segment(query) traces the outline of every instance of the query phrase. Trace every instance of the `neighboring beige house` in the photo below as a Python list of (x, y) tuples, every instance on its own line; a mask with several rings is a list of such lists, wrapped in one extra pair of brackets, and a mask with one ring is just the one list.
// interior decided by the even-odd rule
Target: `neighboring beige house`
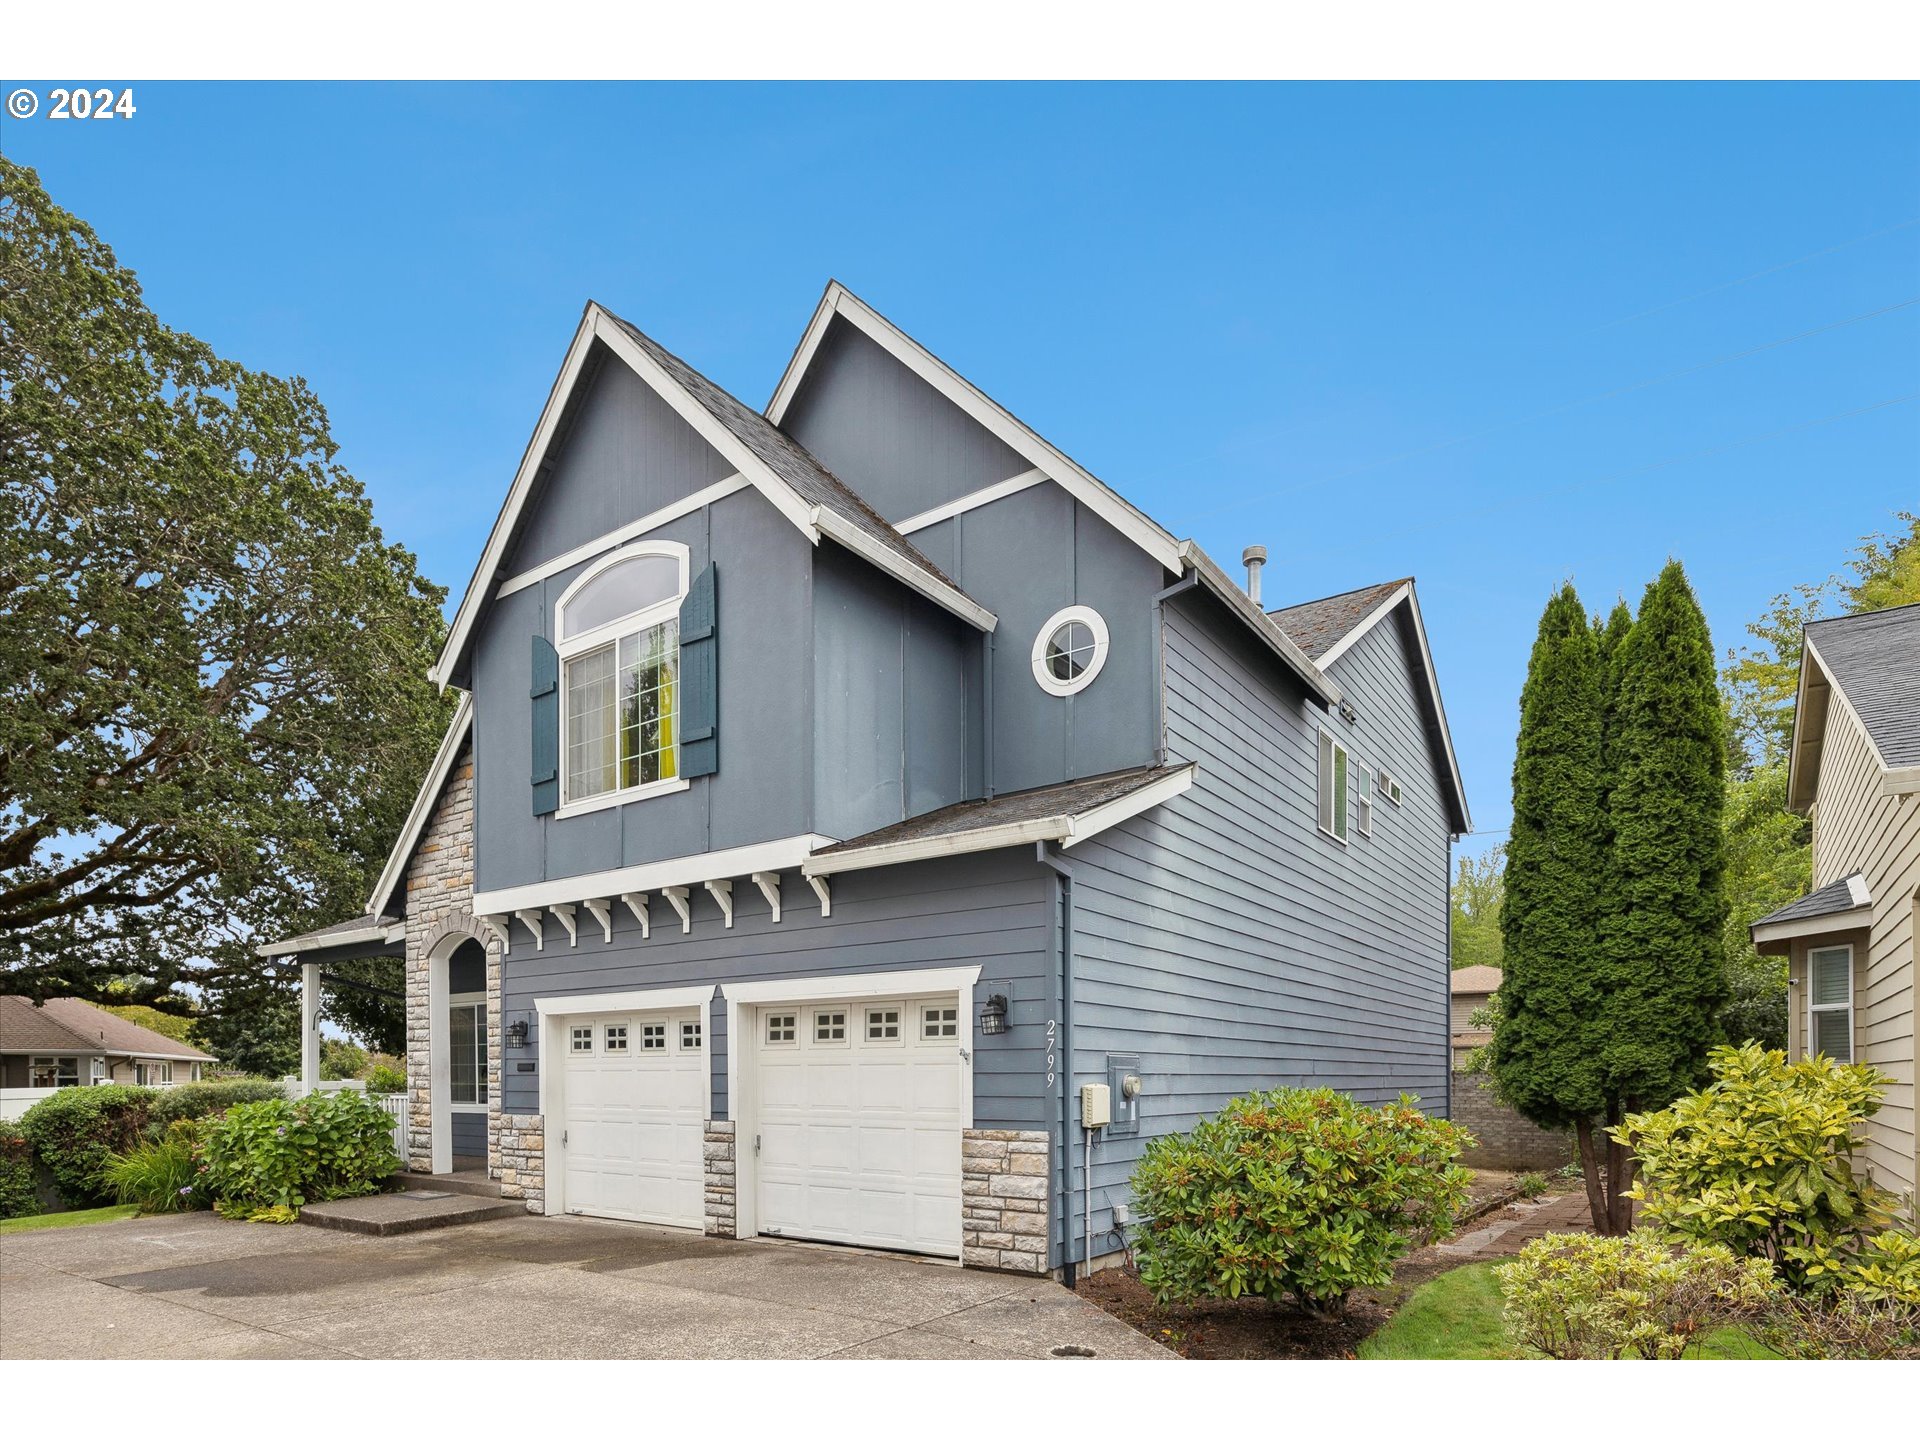
[(1915, 914), (1920, 905), (1920, 604), (1817, 622), (1807, 625), (1790, 758), (1789, 806), (1813, 819), (1813, 890), (1809, 895), (1754, 923), (1751, 934), (1762, 953), (1787, 955), (1790, 963), (1789, 1047), (1795, 1059), (1810, 1052), (1870, 1064), (1892, 1079), (1883, 1108), (1868, 1124), (1865, 1157), (1881, 1185), (1912, 1196), (1916, 1184), (1915, 1067)]
[(1501, 983), (1502, 971), (1500, 967), (1485, 965), (1472, 965), (1453, 970), (1451, 974), (1451, 1042), (1454, 1069), (1462, 1068), (1472, 1051), (1490, 1043), (1492, 1036), (1491, 1028), (1473, 1023), (1473, 1014), (1487, 1004)]
[(0, 1118), (12, 1119), (44, 1091), (69, 1086), (115, 1083), (163, 1088), (196, 1080), (214, 1063), (211, 1055), (74, 998), (54, 998), (40, 1005), (23, 996), (0, 995)]

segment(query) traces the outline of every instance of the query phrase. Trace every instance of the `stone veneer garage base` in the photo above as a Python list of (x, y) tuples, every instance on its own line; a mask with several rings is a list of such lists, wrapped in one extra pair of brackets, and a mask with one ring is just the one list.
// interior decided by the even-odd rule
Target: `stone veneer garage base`
[(507, 1199), (524, 1199), (527, 1210), (537, 1213), (544, 1212), (544, 1116), (500, 1113), (496, 1115), (498, 1148), (500, 1159), (500, 1194)]
[(973, 1268), (1045, 1274), (1049, 1227), (1048, 1204), (1049, 1145), (1047, 1132), (973, 1129), (962, 1132), (963, 1265)]

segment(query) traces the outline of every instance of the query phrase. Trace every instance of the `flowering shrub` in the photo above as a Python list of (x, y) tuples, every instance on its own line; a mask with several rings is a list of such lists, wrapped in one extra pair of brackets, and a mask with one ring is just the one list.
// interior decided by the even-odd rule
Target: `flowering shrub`
[(1823, 1056), (1790, 1064), (1783, 1053), (1750, 1045), (1718, 1048), (1710, 1055), (1712, 1083), (1659, 1111), (1629, 1116), (1615, 1133), (1634, 1150), (1640, 1176), (1632, 1197), (1644, 1203), (1644, 1219), (1674, 1238), (1724, 1244), (1737, 1254), (1768, 1259), (1788, 1288), (1815, 1292), (1833, 1286), (1865, 1239), (1888, 1223), (1888, 1197), (1853, 1169), (1852, 1156), (1863, 1142), (1859, 1125), (1879, 1108), (1887, 1079), (1865, 1065), (1839, 1065)]
[(34, 1179), (31, 1145), (16, 1123), (0, 1121), (0, 1220), (38, 1213), (39, 1207)]
[(153, 1091), (141, 1088), (116, 1085), (61, 1087), (29, 1107), (19, 1123), (41, 1164), (48, 1169), (65, 1204), (78, 1208), (104, 1203), (110, 1192), (103, 1172), (116, 1153), (124, 1153), (140, 1141)]
[(1329, 1090), (1282, 1089), (1241, 1097), (1189, 1133), (1152, 1139), (1131, 1180), (1143, 1222), (1136, 1247), (1141, 1279), (1160, 1301), (1252, 1296), (1291, 1298), (1315, 1311), (1338, 1311), (1353, 1289), (1387, 1283), (1395, 1260), (1413, 1244), (1448, 1233), (1471, 1178), (1455, 1161), (1469, 1138), (1458, 1126), (1426, 1116), (1408, 1098), (1374, 1109)]
[(1600, 1237), (1585, 1233), (1554, 1234), (1531, 1242), (1498, 1273), (1505, 1300), (1502, 1321), (1511, 1341), (1553, 1359), (1617, 1359), (1630, 1354), (1647, 1359), (1681, 1359), (1714, 1329), (1762, 1313), (1777, 1291), (1771, 1268), (1763, 1259), (1740, 1259), (1722, 1245), (1674, 1246), (1645, 1229), (1624, 1236)]
[(222, 1214), (276, 1207), (295, 1210), (308, 1203), (368, 1193), (397, 1166), (392, 1137), (393, 1117), (357, 1091), (313, 1095), (297, 1101), (272, 1100), (234, 1106), (207, 1129), (204, 1139), (201, 1180)]

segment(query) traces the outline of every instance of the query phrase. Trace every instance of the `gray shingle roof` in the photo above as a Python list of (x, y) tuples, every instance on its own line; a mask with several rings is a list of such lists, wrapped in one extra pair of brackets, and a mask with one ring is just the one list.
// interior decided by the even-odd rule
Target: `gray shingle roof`
[(94, 1049), (107, 1054), (165, 1057), (208, 1061), (214, 1057), (189, 1045), (139, 1025), (74, 997), (52, 997), (37, 1007), (27, 996), (0, 995), (0, 1052), (19, 1053)]
[(1267, 612), (1270, 618), (1315, 662), (1409, 581), (1401, 578)]
[(687, 392), (805, 502), (831, 510), (877, 542), (953, 590), (965, 592), (853, 490), (828, 471), (793, 439), (625, 320), (609, 312), (609, 316)]
[(1845, 912), (1856, 908), (1850, 881), (1861, 878), (1857, 872), (1854, 876), (1844, 877), (1818, 889), (1780, 909), (1753, 922), (1751, 928)]
[(1886, 764), (1893, 768), (1920, 765), (1920, 603), (1809, 623), (1805, 630), (1834, 681), (1864, 725)]
[(816, 850), (815, 856), (826, 856), (888, 844), (953, 836), (1012, 824), (1081, 814), (1126, 796), (1150, 784), (1188, 768), (1183, 765), (1142, 767), (983, 799), (961, 802)]

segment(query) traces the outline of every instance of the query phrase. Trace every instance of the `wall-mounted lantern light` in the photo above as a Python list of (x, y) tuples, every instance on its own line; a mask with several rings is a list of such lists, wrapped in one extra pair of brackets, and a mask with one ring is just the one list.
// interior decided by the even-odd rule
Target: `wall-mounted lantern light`
[(512, 1022), (507, 1026), (506, 1035), (507, 1045), (511, 1048), (525, 1048), (528, 1043), (529, 1024), (524, 1018)]
[(988, 997), (979, 1016), (978, 1028), (980, 1033), (988, 1035), (1005, 1033), (1008, 1028), (1008, 997), (1003, 994), (993, 994)]

